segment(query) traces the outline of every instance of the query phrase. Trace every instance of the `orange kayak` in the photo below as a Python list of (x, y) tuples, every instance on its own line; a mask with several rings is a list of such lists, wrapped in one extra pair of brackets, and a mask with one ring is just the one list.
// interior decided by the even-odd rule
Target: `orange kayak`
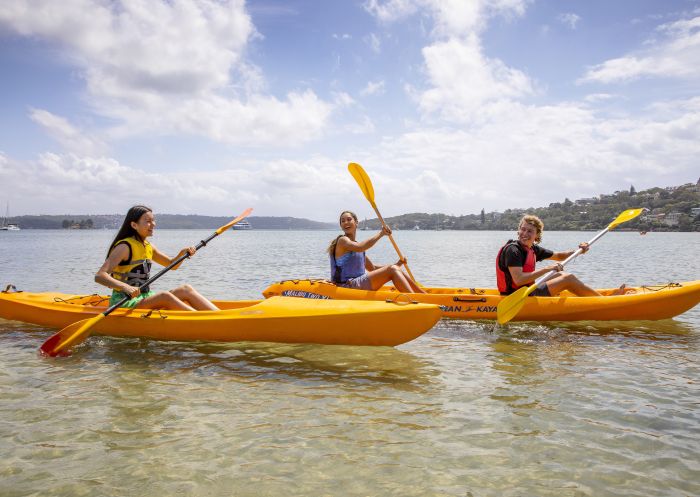
[[(185, 341), (196, 340), (229, 342), (252, 341), (354, 345), (395, 346), (414, 339), (431, 329), (442, 316), (437, 305), (355, 301), (313, 300), (277, 297), (261, 301), (214, 301), (221, 311), (154, 311), (146, 309), (117, 309), (94, 326), (94, 334), (124, 337), (143, 337), (152, 339)], [(54, 328), (62, 328), (78, 321), (94, 317), (107, 309), (107, 296), (79, 296), (55, 293), (0, 292), (0, 318), (16, 320)]]
[[(601, 289), (602, 297), (577, 297), (567, 292), (555, 297), (528, 297), (522, 309), (513, 321), (576, 321), (599, 320), (657, 320), (671, 318), (691, 309), (700, 302), (700, 280), (634, 288), (634, 293), (617, 296), (609, 296), (613, 289)], [(324, 280), (286, 280), (272, 284), (262, 292), (266, 298), (277, 296), (303, 297), (318, 299), (343, 299), (430, 303), (440, 305), (443, 317), (459, 319), (484, 319), (495, 320), (498, 304), (503, 298), (496, 289), (469, 288), (434, 288), (424, 287), (426, 294), (407, 293), (403, 294), (392, 287), (384, 287), (376, 291), (371, 291), (343, 288)]]

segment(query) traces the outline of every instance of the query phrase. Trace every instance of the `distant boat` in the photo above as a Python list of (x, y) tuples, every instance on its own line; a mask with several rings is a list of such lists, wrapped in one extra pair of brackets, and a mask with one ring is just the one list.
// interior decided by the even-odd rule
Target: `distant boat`
[(232, 226), (233, 231), (234, 230), (248, 230), (253, 229), (252, 225), (246, 220), (243, 220)]
[(7, 223), (7, 222), (9, 218), (9, 201), (7, 204), (5, 216), (3, 220), (2, 224), (0, 227), (0, 231), (19, 231), (20, 229), (18, 224), (11, 223)]
[(416, 224), (413, 228), (413, 230), (420, 230), (420, 228), (418, 224)]

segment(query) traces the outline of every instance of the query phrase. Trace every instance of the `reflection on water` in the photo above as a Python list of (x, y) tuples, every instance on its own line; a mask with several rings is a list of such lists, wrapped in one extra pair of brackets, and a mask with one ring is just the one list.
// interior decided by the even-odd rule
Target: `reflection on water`
[[(442, 320), (430, 333), (396, 349), (257, 343), (222, 344), (162, 342), (93, 336), (68, 359), (49, 360), (38, 357), (35, 350), (54, 330), (0, 319), (0, 482), (0, 495), (202, 495), (288, 495), (515, 496), (700, 495), (699, 399), (700, 308), (673, 320), (657, 322), (495, 323)], [(271, 281), (285, 278), (326, 276), (327, 262), (322, 253), (331, 232), (239, 232), (219, 239), (180, 270), (162, 279), (164, 288), (189, 280), (213, 298), (255, 298)], [(111, 233), (25, 232), (11, 239), (0, 237), (0, 248), (7, 256), (0, 268), (0, 283), (12, 282), (27, 290), (89, 294), (101, 290), (90, 283), (97, 264), (81, 264), (102, 255)], [(697, 234), (670, 234), (651, 238), (611, 232), (596, 254), (583, 257), (572, 269), (595, 286), (609, 286), (621, 279), (632, 285), (699, 278), (678, 272), (698, 266), (685, 247), (697, 240)], [(469, 286), (491, 286), (493, 254), (503, 242), (504, 233), (396, 232), (418, 278), (425, 283), (451, 285), (463, 278)], [(629, 245), (641, 243), (653, 254), (669, 252), (652, 269), (642, 260), (629, 260), (623, 271), (617, 263)], [(174, 253), (184, 239), (202, 239), (201, 232), (157, 232), (159, 248)], [(373, 261), (394, 261), (391, 245), (373, 248)], [(548, 239), (566, 242), (578, 243), (586, 234), (550, 233)], [(64, 253), (73, 253), (82, 266), (68, 267)], [(288, 263), (289, 252), (300, 256), (293, 266)]]

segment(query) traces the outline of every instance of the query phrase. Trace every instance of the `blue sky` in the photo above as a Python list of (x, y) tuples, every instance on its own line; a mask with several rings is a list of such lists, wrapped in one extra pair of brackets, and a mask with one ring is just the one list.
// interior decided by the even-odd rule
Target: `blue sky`
[(369, 218), (373, 212), (347, 170), (347, 162), (360, 162), (373, 180), (377, 204), (385, 217), (414, 211), (462, 214), (536, 206), (625, 189), (675, 185), (697, 181), (700, 174), (700, 0), (650, 1), (406, 0), (318, 1), (132, 0), (10, 0), (0, 5), (0, 204), (10, 203), (11, 214), (120, 213), (136, 202), (151, 205), (156, 212), (233, 215), (252, 205), (256, 215), (285, 215), (330, 221), (348, 207)]

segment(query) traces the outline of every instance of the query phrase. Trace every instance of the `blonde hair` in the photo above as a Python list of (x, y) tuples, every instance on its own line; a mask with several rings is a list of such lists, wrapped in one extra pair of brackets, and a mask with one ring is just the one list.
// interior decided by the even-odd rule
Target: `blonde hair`
[(524, 223), (529, 224), (536, 228), (537, 235), (536, 236), (535, 243), (541, 242), (543, 229), (544, 228), (544, 224), (541, 219), (534, 215), (526, 215), (521, 218), (519, 223), (518, 228)]
[[(335, 249), (338, 241), (340, 237), (345, 236), (344, 234), (339, 235), (331, 241), (327, 249), (327, 252), (335, 257)], [(344, 214), (350, 214), (357, 224), (358, 218), (354, 212), (347, 210), (340, 212), (339, 220), (339, 224)]]

